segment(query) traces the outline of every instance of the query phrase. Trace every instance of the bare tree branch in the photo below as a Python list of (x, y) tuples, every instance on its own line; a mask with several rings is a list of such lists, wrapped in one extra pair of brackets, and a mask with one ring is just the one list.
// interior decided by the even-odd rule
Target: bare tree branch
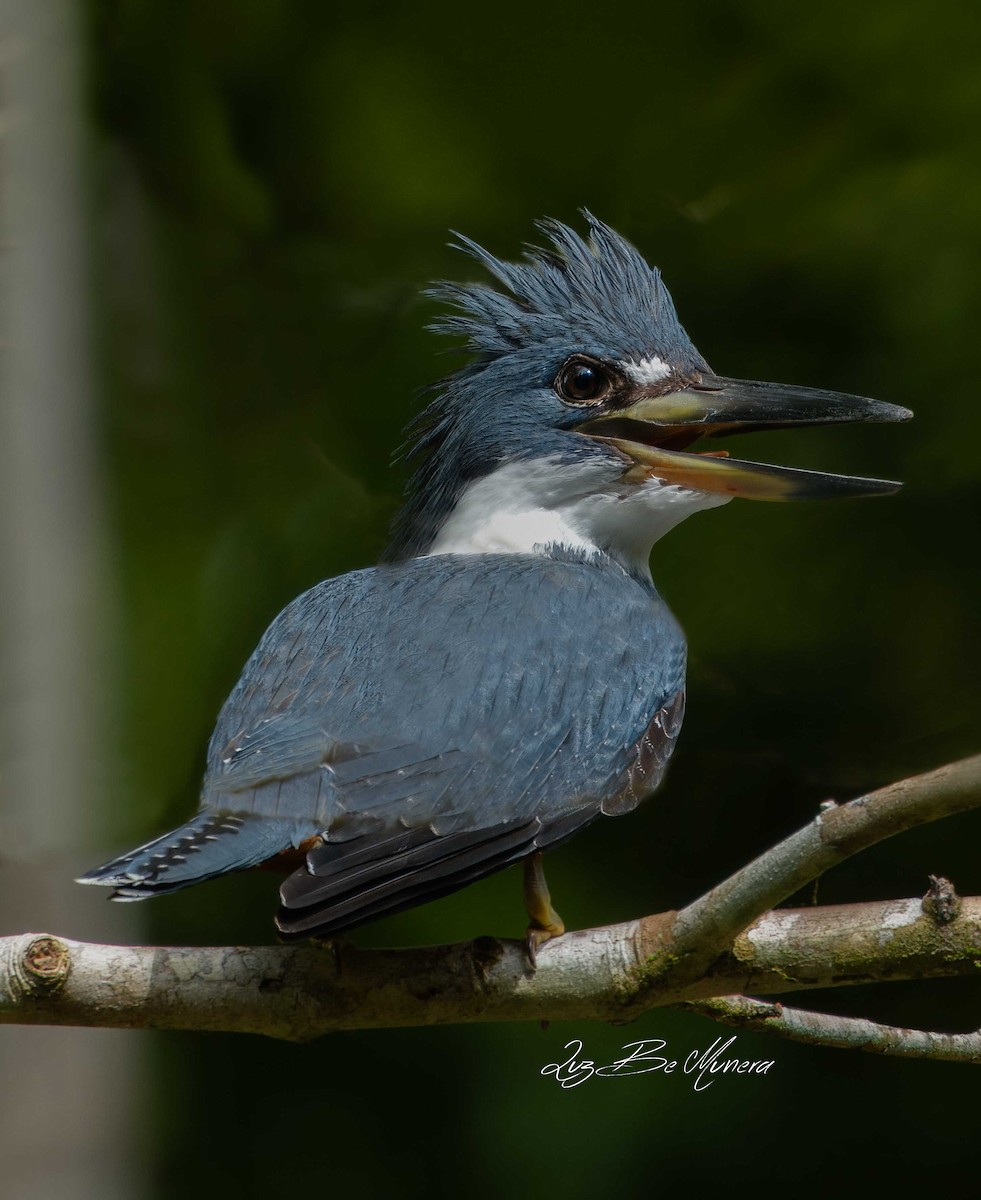
[(335, 1030), (532, 1019), (631, 1019), (648, 1008), (746, 992), (777, 994), (810, 988), (981, 973), (981, 898), (959, 899), (947, 881), (937, 880), (926, 898), (789, 910), (763, 911), (829, 867), (882, 838), (917, 824), (981, 805), (981, 756), (922, 775), (826, 812), (680, 913), (666, 913), (623, 924), (569, 933), (540, 948), (537, 971), (530, 970), (523, 943), (485, 937), (457, 945), (369, 951), (340, 940), (323, 946), (170, 948), (95, 946), (40, 934), (0, 938), (0, 1023), (69, 1024), (252, 1032), (304, 1041)]
[(818, 1046), (860, 1050), (881, 1055), (981, 1064), (981, 1031), (959, 1034), (949, 1034), (888, 1026), (860, 1018), (847, 1017), (789, 1008), (779, 1003), (768, 1003), (737, 995), (706, 1001), (684, 1003), (681, 1007), (738, 1029), (775, 1034), (790, 1040)]
[(21, 935), (0, 940), (0, 1022), (253, 1032), (302, 1042), (338, 1030), (511, 1020), (572, 1019), (630, 1020), (648, 1008), (742, 991), (770, 994), (890, 980), (981, 974), (981, 898), (966, 898), (958, 919), (940, 927), (916, 899), (773, 912), (742, 933), (701, 980), (679, 987), (669, 978), (637, 995), (638, 921), (569, 934), (541, 948), (537, 970), (531, 973), (522, 942), (481, 938), (462, 944), (397, 950), (365, 950), (343, 941), (320, 947), (126, 947), (90, 945), (44, 935)]
[(723, 947), (757, 918), (832, 867), (877, 842), (924, 823), (981, 806), (981, 754), (886, 787), (842, 805), (824, 806), (811, 823), (769, 850), (677, 914), (668, 925), (659, 918), (650, 918), (648, 957), (652, 979), (667, 970), (676, 981), (699, 979)]

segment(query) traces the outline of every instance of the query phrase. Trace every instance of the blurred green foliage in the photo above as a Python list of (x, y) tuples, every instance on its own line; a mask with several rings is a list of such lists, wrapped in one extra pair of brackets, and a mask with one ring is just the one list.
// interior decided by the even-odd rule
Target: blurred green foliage
[[(324, 4), (305, 0), (89, 0), (91, 140), (105, 436), (122, 607), (117, 786), (112, 827), (93, 832), (93, 860), (180, 820), (191, 810), (213, 717), (264, 626), (287, 600), (317, 580), (376, 559), (401, 486), (389, 463), (419, 387), (448, 369), (422, 328), (433, 312), (418, 290), (431, 277), (473, 277), (475, 266), (444, 246), (451, 226), (511, 257), (542, 214), (574, 221), (581, 204), (608, 220), (661, 267), (695, 343), (722, 372), (869, 393), (916, 410), (913, 427), (775, 434), (749, 456), (908, 480), (898, 499), (811, 507), (740, 504), (690, 522), (655, 549), (654, 577), (686, 627), (692, 647), (689, 718), (667, 787), (635, 816), (595, 827), (553, 857), (551, 887), (570, 925), (596, 924), (679, 905), (812, 815), (819, 799), (855, 792), (978, 749), (976, 314), (981, 310), (981, 87), (973, 10), (956, 2), (783, 5), (760, 0), (582, 5)], [(709, 1045), (721, 1030), (698, 1018), (655, 1012), (631, 1028), (472, 1028), (351, 1035), (299, 1048), (242, 1038), (160, 1035), (147, 1138), (161, 1196), (329, 1191), (381, 1196), (641, 1193), (668, 1183), (826, 1190), (828, 1173), (884, 1187), (938, 1182), (968, 1161), (977, 1127), (966, 1067), (879, 1060), (741, 1036), (745, 1056), (778, 1060), (771, 1074), (702, 1092), (657, 1076), (562, 1091), (538, 1073), (576, 1035), (600, 1058), (637, 1037), (667, 1037), (677, 1049)], [(949, 874), (964, 893), (981, 891), (976, 819), (962, 819), (867, 853), (821, 882), (823, 901), (917, 895), (929, 870)], [(275, 881), (240, 876), (147, 906), (155, 941), (269, 940)], [(510, 873), (356, 934), (364, 942), (435, 941), (522, 928), (517, 879)], [(816, 1005), (948, 1030), (977, 1027), (978, 987), (943, 981), (814, 997)]]

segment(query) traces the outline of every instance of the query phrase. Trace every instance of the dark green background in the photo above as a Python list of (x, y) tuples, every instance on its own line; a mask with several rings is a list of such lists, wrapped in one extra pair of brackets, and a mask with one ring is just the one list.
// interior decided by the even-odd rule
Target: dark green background
[[(112, 826), (93, 831), (92, 862), (182, 820), (191, 810), (215, 713), (264, 626), (291, 597), (319, 579), (375, 560), (398, 498), (399, 477), (388, 465), (418, 388), (448, 369), (423, 326), (435, 313), (418, 291), (432, 277), (475, 277), (476, 266), (445, 247), (451, 226), (512, 257), (541, 214), (573, 221), (586, 204), (659, 264), (695, 343), (720, 372), (869, 393), (917, 411), (910, 427), (777, 434), (754, 442), (748, 456), (907, 480), (897, 499), (795, 507), (741, 503), (691, 521), (655, 549), (653, 573), (691, 640), (689, 719), (666, 787), (637, 815), (596, 827), (553, 856), (549, 874), (560, 911), (576, 927), (676, 907), (838, 798), (977, 750), (977, 321), (981, 303), (981, 74), (973, 10), (962, 3), (706, 3), (496, 6), (93, 0), (88, 6), (92, 184), (104, 430), (121, 605), (118, 776)], [(722, 1027), (680, 1014), (653, 1012), (633, 1026), (492, 1027), (343, 1035), (303, 1048), (232, 1036), (158, 1035), (144, 1137), (161, 1195), (592, 1195), (679, 1187), (839, 1189), (844, 1181), (910, 1188), (944, 1181), (976, 1158), (976, 1076), (970, 1067), (893, 1061), (740, 1036), (745, 1057), (777, 1059), (768, 1077), (722, 1081), (697, 1096), (686, 1079), (598, 1080), (566, 1092), (538, 1073), (574, 1035), (600, 1060), (637, 1037), (666, 1037), (676, 1052), (710, 1044)], [(960, 818), (867, 853), (821, 882), (824, 902), (922, 894), (928, 870), (950, 875), (964, 894), (981, 892), (977, 819)], [(145, 907), (155, 942), (270, 941), (275, 880), (233, 877)], [(395, 944), (521, 932), (520, 882), (513, 870), (444, 901), (356, 933), (358, 941)], [(977, 1027), (981, 989), (946, 981), (810, 996), (806, 1003), (951, 1031)]]

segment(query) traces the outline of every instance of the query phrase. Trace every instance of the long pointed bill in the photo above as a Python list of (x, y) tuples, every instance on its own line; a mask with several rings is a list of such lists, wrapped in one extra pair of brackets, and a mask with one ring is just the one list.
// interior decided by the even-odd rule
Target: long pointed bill
[(684, 453), (685, 448), (701, 436), (716, 437), (759, 430), (860, 422), (900, 422), (912, 417), (910, 410), (872, 399), (816, 389), (703, 375), (698, 383), (660, 396), (641, 388), (631, 403), (580, 424), (577, 430), (610, 445), (635, 461), (629, 474), (638, 479), (648, 475), (690, 488), (764, 500), (868, 496), (896, 492), (902, 484), (890, 481), (836, 475), (729, 459), (724, 453)]

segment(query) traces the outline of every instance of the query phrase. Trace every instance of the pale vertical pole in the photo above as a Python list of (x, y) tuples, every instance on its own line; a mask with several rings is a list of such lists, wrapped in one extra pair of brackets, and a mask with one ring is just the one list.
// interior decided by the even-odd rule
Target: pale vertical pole
[[(3, 933), (43, 931), (103, 940), (137, 935), (134, 920), (114, 906), (93, 906), (72, 879), (84, 862), (106, 789), (112, 676), (107, 627), (111, 589), (96, 416), (94, 410), (88, 313), (92, 297), (88, 270), (80, 7), (69, 0), (2, 0), (0, 7), (0, 429), (0, 927)], [(112, 1200), (146, 1194), (136, 1163), (141, 1043), (130, 1034), (64, 1029), (7, 1028), (0, 1030), (0, 1192), (20, 1200)]]

